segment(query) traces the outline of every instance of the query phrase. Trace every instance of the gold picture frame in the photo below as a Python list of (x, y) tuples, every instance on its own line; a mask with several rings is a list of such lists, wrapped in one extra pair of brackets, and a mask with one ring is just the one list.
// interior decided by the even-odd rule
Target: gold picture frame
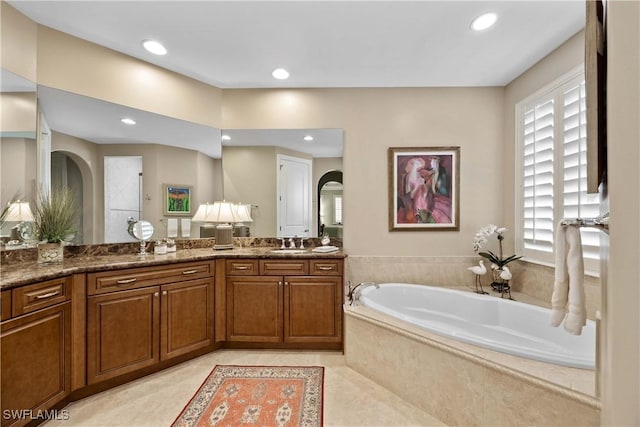
[(459, 203), (459, 181), (460, 147), (390, 147), (388, 151), (389, 197), (389, 231), (458, 231), (460, 214)]

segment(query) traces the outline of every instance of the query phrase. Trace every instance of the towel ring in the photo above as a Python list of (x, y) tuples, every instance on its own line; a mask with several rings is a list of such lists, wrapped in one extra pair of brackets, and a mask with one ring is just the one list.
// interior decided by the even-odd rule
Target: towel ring
[(596, 228), (608, 234), (609, 234), (609, 213), (607, 213), (595, 218), (582, 218), (562, 219), (559, 225), (566, 226), (571, 226), (580, 228), (583, 227), (591, 227)]

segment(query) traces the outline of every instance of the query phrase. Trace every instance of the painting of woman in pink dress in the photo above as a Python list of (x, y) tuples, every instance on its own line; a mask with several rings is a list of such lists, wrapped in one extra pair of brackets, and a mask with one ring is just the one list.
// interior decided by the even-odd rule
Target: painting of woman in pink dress
[(413, 225), (453, 225), (457, 227), (456, 216), (453, 195), (452, 179), (453, 166), (457, 164), (457, 152), (451, 153), (437, 151), (432, 153), (394, 153), (390, 160), (394, 161), (395, 178), (393, 187), (395, 191), (395, 225), (399, 228), (404, 226), (409, 227)]

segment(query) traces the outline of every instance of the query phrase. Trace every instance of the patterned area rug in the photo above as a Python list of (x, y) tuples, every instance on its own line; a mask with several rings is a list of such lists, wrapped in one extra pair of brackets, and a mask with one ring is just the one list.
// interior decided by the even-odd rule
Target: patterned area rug
[(172, 425), (172, 427), (237, 426), (244, 425), (285, 427), (290, 426), (322, 427), (324, 367), (297, 367), (275, 366), (266, 367), (218, 365), (213, 370), (198, 391)]

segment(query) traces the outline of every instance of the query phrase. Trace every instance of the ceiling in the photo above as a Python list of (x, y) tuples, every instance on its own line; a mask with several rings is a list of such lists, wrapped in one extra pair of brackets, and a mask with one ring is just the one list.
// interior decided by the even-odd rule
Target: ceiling
[[(584, 27), (585, 9), (583, 0), (555, 1), (339, 1), (214, 1), (56, 1), (8, 0), (10, 4), (36, 22), (222, 88), (337, 87), (407, 87), (504, 86)], [(221, 142), (221, 130), (191, 123), (45, 87), (38, 87), (38, 97), (52, 129), (97, 143), (156, 143), (198, 150), (214, 158), (221, 158), (222, 145), (277, 145), (319, 157), (340, 157), (342, 153), (342, 129), (224, 130), (233, 139)], [(498, 13), (497, 25), (478, 33), (470, 30), (471, 20), (487, 10)], [(151, 55), (140, 45), (145, 38), (161, 41), (169, 51), (165, 56)], [(3, 90), (26, 90), (23, 82), (2, 71)], [(271, 72), (279, 66), (288, 69), (292, 76), (285, 81), (273, 79)], [(120, 124), (120, 117), (134, 117), (138, 123), (133, 127)], [(314, 135), (313, 143), (301, 142), (306, 134)]]
[[(584, 27), (585, 7), (582, 0), (558, 1), (227, 1), (10, 1), (10, 5), (39, 23), (222, 88), (305, 87), (389, 87), (504, 86)], [(470, 31), (470, 21), (485, 11), (495, 11), (499, 16), (496, 26), (482, 32)], [(170, 52), (162, 58), (146, 52), (140, 44), (144, 39), (154, 39), (163, 43)], [(279, 66), (288, 69), (292, 76), (286, 81), (275, 80), (270, 73)]]
[[(55, 131), (87, 140), (97, 144), (156, 144), (172, 146), (199, 151), (213, 158), (221, 158), (221, 131), (218, 129), (116, 104), (44, 86), (38, 86), (38, 100), (49, 127)], [(120, 120), (126, 117), (136, 120), (136, 125), (123, 124)]]

